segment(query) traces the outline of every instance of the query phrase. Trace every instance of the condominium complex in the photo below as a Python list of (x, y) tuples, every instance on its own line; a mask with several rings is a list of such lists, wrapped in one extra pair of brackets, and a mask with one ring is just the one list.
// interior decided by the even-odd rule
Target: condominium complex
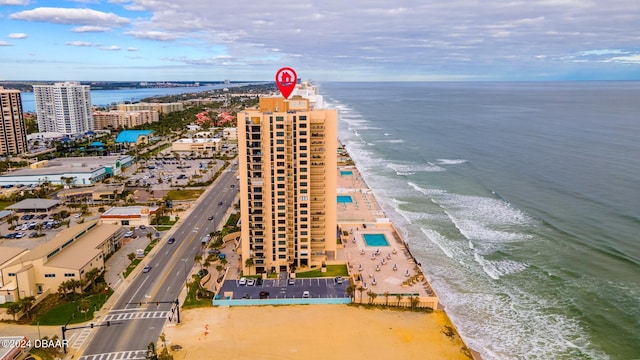
[(160, 113), (165, 114), (178, 111), (183, 111), (184, 107), (183, 103), (142, 103), (126, 104), (117, 104), (117, 110), (124, 111), (136, 111), (149, 110), (156, 111)]
[(327, 261), (336, 260), (336, 193), (337, 171), (336, 155), (337, 143), (337, 112), (332, 109), (310, 109), (309, 100), (297, 96), (287, 101), (280, 97), (260, 99), (259, 108), (246, 110), (238, 113), (238, 134), (242, 237), (242, 261), (244, 274), (255, 273), (290, 271), (294, 268), (319, 267)]
[(117, 129), (132, 128), (138, 125), (146, 124), (159, 121), (159, 116), (158, 111), (152, 110), (130, 111), (113, 110), (111, 111), (97, 111), (93, 113), (94, 124), (96, 130), (105, 129)]
[(7, 89), (0, 87), (0, 141), (0, 155), (15, 154), (20, 154), (27, 151), (26, 130), (23, 117), (22, 105), (20, 91)]
[(57, 132), (70, 135), (83, 134), (94, 129), (91, 106), (90, 85), (82, 85), (78, 82), (62, 82), (51, 85), (33, 85), (34, 91), (39, 132)]

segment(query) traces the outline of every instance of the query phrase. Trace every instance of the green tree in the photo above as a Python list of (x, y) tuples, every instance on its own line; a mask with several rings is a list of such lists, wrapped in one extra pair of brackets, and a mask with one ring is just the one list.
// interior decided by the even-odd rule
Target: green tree
[(251, 274), (251, 269), (254, 264), (254, 262), (252, 258), (247, 258), (245, 261), (245, 265), (248, 269), (249, 275)]
[(85, 276), (86, 277), (86, 281), (91, 285), (94, 285), (94, 281), (97, 279), (100, 274), (100, 269), (96, 268), (93, 268), (93, 269), (87, 272)]
[(201, 264), (202, 259), (203, 259), (201, 254), (196, 254), (194, 257), (194, 262), (197, 262), (200, 266), (201, 271), (202, 269), (202, 262)]
[(397, 302), (397, 306), (400, 306), (400, 303), (403, 298), (402, 294), (396, 294)]
[(369, 304), (373, 304), (374, 301), (377, 296), (377, 294), (371, 290), (367, 291), (367, 292), (369, 303)]
[(355, 293), (356, 289), (356, 286), (352, 284), (346, 288), (346, 292), (352, 300), (353, 302)]
[(16, 320), (16, 316), (22, 309), (22, 305), (18, 302), (13, 302), (9, 304), (7, 308), (7, 313), (11, 315), (13, 315), (14, 321)]
[(388, 303), (390, 295), (389, 291), (385, 291), (383, 295), (385, 298), (385, 306), (388, 306)]
[(30, 318), (30, 314), (29, 312), (33, 305), (35, 301), (35, 297), (33, 296), (27, 296), (29, 297), (24, 297), (19, 300), (21, 311), (24, 311), (28, 318)]
[(358, 286), (356, 290), (360, 293), (360, 303), (362, 303), (363, 291), (364, 293), (365, 288), (361, 286)]

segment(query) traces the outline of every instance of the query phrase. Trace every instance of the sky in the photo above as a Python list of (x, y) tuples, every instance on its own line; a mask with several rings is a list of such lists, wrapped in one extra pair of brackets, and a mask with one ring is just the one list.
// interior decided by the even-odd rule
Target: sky
[(149, 81), (272, 81), (279, 67), (293, 67), (301, 79), (321, 81), (538, 81), (561, 80), (640, 80), (640, 3), (636, 0), (419, 0), (261, 0), (0, 0), (0, 80)]

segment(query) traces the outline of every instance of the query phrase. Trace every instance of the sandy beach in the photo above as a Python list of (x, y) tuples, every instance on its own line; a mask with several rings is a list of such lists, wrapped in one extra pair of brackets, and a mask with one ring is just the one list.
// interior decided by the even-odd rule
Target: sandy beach
[(241, 359), (317, 359), (342, 358), (351, 359), (469, 359), (463, 351), (464, 345), (459, 337), (450, 338), (445, 335), (446, 327), (451, 325), (444, 312), (425, 313), (409, 311), (388, 310), (342, 305), (296, 305), (292, 306), (223, 307), (182, 310), (182, 324), (165, 327), (167, 346), (180, 345), (183, 349), (172, 353), (175, 359), (201, 359), (214, 358)]

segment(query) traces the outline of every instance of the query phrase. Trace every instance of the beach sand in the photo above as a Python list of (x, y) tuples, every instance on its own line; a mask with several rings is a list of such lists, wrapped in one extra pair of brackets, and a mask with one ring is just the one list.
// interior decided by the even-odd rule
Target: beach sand
[(168, 347), (181, 344), (182, 350), (171, 352), (176, 360), (217, 358), (228, 359), (451, 359), (469, 359), (463, 351), (464, 344), (456, 334), (452, 339), (445, 335), (446, 327), (451, 325), (445, 313), (441, 311), (430, 313), (381, 309), (342, 305), (293, 305), (289, 306), (265, 306), (219, 307), (182, 310), (182, 324), (164, 328)]

